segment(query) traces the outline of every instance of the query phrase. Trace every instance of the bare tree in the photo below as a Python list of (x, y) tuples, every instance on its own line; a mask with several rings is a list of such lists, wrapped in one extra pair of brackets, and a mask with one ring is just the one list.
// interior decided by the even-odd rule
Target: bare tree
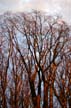
[[(10, 71), (7, 73), (8, 81), (7, 80), (6, 90), (8, 87), (10, 95), (8, 101), (5, 106), (1, 106), (4, 108), (9, 104), (11, 108), (27, 108), (31, 107), (36, 108), (51, 108), (58, 107), (67, 108), (68, 104), (70, 107), (70, 94), (71, 96), (70, 89), (70, 83), (71, 81), (69, 75), (70, 77), (70, 58), (71, 60), (70, 53), (71, 52), (70, 45), (71, 41), (69, 36), (70, 30), (69, 26), (63, 21), (58, 17), (53, 17), (43, 13), (35, 11), (36, 12), (28, 13), (22, 13), (21, 16), (17, 16), (13, 18), (8, 18), (6, 21), (6, 27), (8, 39), (9, 47), (8, 45), (9, 50), (7, 59), (7, 63), (6, 72)], [(55, 97), (58, 104), (54, 105), (55, 103)], [(2, 83), (3, 84), (4, 82), (4, 78)], [(5, 32), (4, 37), (6, 34)], [(3, 89), (2, 92), (4, 89), (3, 87)], [(69, 60), (68, 58), (69, 56)]]

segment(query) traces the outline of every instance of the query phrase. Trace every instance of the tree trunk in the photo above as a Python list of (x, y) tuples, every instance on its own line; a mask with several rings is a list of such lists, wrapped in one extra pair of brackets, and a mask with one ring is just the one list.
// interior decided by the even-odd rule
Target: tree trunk
[(37, 97), (35, 92), (34, 83), (34, 82), (29, 80), (30, 84), (31, 93), (32, 99), (33, 104), (34, 108), (37, 108)]
[(37, 98), (37, 108), (40, 108), (40, 95), (38, 95)]
[(44, 82), (44, 95), (43, 104), (43, 108), (48, 108), (48, 86), (47, 82)]
[(37, 108), (40, 108), (40, 104), (41, 92), (41, 82), (40, 73), (40, 69), (38, 72), (39, 79), (38, 90), (37, 103)]
[(49, 104), (49, 108), (53, 108), (53, 89), (51, 84), (50, 89), (50, 95), (49, 99), (50, 97)]
[(68, 99), (69, 107), (70, 108), (71, 108), (71, 98)]
[(6, 98), (4, 93), (3, 96), (3, 108), (7, 108), (7, 107), (6, 104), (7, 106), (6, 102)]

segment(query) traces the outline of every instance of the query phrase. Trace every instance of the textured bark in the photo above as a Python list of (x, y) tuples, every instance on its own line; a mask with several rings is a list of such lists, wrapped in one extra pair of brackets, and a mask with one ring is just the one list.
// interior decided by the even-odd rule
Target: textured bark
[(37, 98), (37, 108), (40, 108), (40, 95), (38, 95)]
[(69, 108), (71, 108), (71, 97), (68, 101), (69, 105)]
[(28, 82), (30, 82), (30, 86), (32, 98), (32, 100), (34, 108), (37, 108), (37, 99), (34, 86), (34, 82), (30, 81)]
[(43, 108), (48, 108), (48, 86), (47, 82), (44, 82), (44, 97), (43, 104)]
[(41, 81), (40, 74), (40, 70), (38, 71), (39, 81), (38, 86), (38, 90), (37, 103), (37, 108), (40, 108), (40, 104), (41, 92)]
[(53, 108), (53, 89), (51, 84), (50, 89), (50, 95), (49, 99), (50, 97), (49, 104), (49, 108)]
[(7, 108), (6, 102), (6, 98), (4, 93), (3, 95), (3, 108)]

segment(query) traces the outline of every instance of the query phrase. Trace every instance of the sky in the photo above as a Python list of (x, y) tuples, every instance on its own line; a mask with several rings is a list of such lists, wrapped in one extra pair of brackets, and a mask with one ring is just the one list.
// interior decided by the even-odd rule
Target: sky
[(62, 16), (64, 17), (62, 18), (65, 18), (68, 22), (70, 20), (71, 22), (71, 13), (70, 15), (71, 11), (71, 0), (0, 0), (0, 13), (2, 13), (6, 11), (11, 11), (16, 12), (20, 11), (18, 12), (23, 11), (28, 11), (32, 9), (43, 10), (41, 11), (46, 11), (51, 14), (58, 14)]

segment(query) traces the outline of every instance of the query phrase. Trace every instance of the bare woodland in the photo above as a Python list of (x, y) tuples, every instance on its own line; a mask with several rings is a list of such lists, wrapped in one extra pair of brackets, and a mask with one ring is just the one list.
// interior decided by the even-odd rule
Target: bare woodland
[(21, 13), (21, 15), (14, 15), (14, 17), (6, 17), (4, 20), (3, 24), (0, 24), (0, 108), (71, 108), (71, 27), (64, 21), (58, 16), (49, 16), (45, 13), (35, 11), (31, 13)]

